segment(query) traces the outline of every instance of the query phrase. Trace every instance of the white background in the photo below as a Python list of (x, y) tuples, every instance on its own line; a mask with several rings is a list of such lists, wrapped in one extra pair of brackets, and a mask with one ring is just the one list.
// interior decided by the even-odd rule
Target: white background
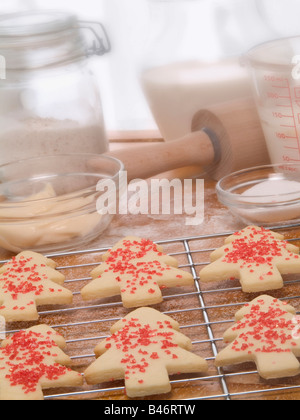
[[(0, 0), (0, 13), (35, 8), (68, 10), (74, 12), (82, 19), (102, 22), (107, 29), (112, 45), (112, 51), (108, 56), (97, 59), (93, 65), (99, 80), (107, 128), (111, 130), (130, 130), (151, 129), (156, 127), (140, 87), (137, 75), (145, 57), (145, 46), (153, 27), (153, 23), (150, 19), (149, 10), (149, 2), (158, 0)], [(207, 28), (203, 28), (203, 33), (211, 33), (207, 36), (206, 49), (198, 53), (204, 55), (211, 49), (214, 36), (211, 30), (216, 30), (223, 40), (224, 54), (238, 54), (262, 41), (300, 33), (300, 0), (197, 0), (206, 3), (210, 10), (217, 8), (216, 21), (206, 20)], [(196, 42), (191, 48), (197, 48)], [(183, 3), (190, 0), (181, 0)]]

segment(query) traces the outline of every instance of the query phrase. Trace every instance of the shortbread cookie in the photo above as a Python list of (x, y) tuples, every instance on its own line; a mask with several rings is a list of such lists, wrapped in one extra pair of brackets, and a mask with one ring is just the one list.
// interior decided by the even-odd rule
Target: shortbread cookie
[(0, 268), (0, 316), (3, 316), (7, 322), (22, 321), (32, 321), (38, 319), (37, 305), (67, 304), (72, 302), (73, 297), (72, 292), (61, 286), (64, 282), (65, 278), (59, 271), (55, 269), (56, 265), (54, 261), (34, 252), (26, 251), (13, 258), (7, 263)]
[(71, 363), (71, 359), (62, 351), (65, 347), (65, 339), (51, 328), (45, 325), (41, 325), (16, 333), (10, 338), (2, 342), (2, 347), (0, 350), (0, 400), (44, 400), (42, 389), (79, 386), (83, 384), (83, 380), (82, 375), (67, 368)]
[(231, 236), (225, 241), (225, 245), (211, 254), (211, 259), (212, 263), (205, 267), (200, 272), (200, 281), (205, 282), (212, 282), (235, 278), (239, 279), (244, 293), (260, 292), (283, 288), (283, 279), (281, 274), (291, 274), (300, 273), (300, 265), (299, 248), (285, 241), (283, 236), (279, 234), (266, 229), (254, 226), (250, 226), (239, 232)]
[(177, 373), (206, 372), (208, 368), (207, 363), (204, 359), (190, 352), (192, 345), (190, 339), (180, 333), (178, 323), (171, 318), (151, 308), (139, 308), (114, 325), (111, 330), (112, 336), (105, 340), (96, 347), (95, 353), (98, 358), (85, 372), (85, 378), (89, 384), (96, 384), (113, 380), (125, 379), (126, 394), (132, 398), (171, 392), (169, 376)]
[(236, 315), (237, 323), (231, 328), (227, 330), (223, 339), (231, 344), (219, 353), (216, 358), (216, 366), (221, 367), (226, 365), (237, 364), (252, 361), (256, 363), (259, 374), (265, 379), (280, 378), (294, 376), (300, 374), (300, 364), (296, 357), (300, 357), (300, 340), (299, 327), (294, 308), (286, 303), (269, 296), (262, 296), (257, 298), (240, 310)]
[(107, 253), (103, 257), (103, 263), (91, 273), (93, 280), (82, 289), (81, 293), (84, 300), (90, 300), (114, 296), (121, 295), (124, 307), (131, 308), (146, 306), (159, 303), (163, 300), (161, 290), (168, 287), (185, 286), (190, 286), (194, 284), (193, 276), (188, 272), (178, 269), (178, 264), (177, 260), (170, 256), (163, 254), (163, 248), (148, 240), (134, 237), (127, 237), (121, 241)]

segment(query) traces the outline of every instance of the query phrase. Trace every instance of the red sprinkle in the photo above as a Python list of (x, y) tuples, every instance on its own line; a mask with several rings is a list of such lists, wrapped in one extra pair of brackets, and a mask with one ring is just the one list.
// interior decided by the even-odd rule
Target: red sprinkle
[(123, 321), (124, 325), (121, 329), (110, 337), (106, 339), (105, 347), (107, 351), (116, 350), (122, 354), (121, 363), (124, 367), (125, 375), (128, 381), (134, 374), (140, 381), (146, 381), (146, 374), (151, 373), (151, 364), (160, 359), (160, 352), (164, 350), (164, 356), (172, 359), (179, 358), (176, 354), (166, 349), (170, 348), (175, 349), (179, 347), (174, 341), (174, 332), (169, 321), (165, 323), (158, 321), (153, 327), (148, 324), (143, 325), (138, 319), (131, 319)]
[[(145, 291), (151, 295), (157, 293), (167, 287), (161, 284), (164, 276), (164, 272), (171, 270), (171, 268), (159, 260), (164, 255), (159, 251), (156, 244), (149, 240), (143, 239), (139, 241), (133, 240), (123, 240), (122, 247), (113, 249), (108, 253), (108, 257), (105, 263), (108, 266), (106, 272), (110, 272), (115, 274), (115, 280), (120, 287), (121, 294), (135, 295), (138, 289), (145, 288)], [(153, 254), (153, 260), (148, 260), (149, 253)], [(177, 278), (182, 278), (182, 275), (177, 275)]]
[[(16, 305), (11, 307), (14, 310), (26, 310), (26, 306), (30, 306), (36, 302), (32, 298), (36, 298), (44, 293), (49, 291), (55, 293), (55, 288), (45, 288), (45, 279), (47, 279), (46, 275), (41, 275), (41, 271), (46, 266), (43, 264), (35, 264), (32, 258), (25, 258), (23, 255), (12, 258), (9, 262), (4, 265), (4, 270), (2, 274), (0, 274), (0, 288), (4, 296), (3, 301), (4, 305), (6, 302), (5, 296), (7, 296), (7, 301), (12, 300), (17, 302), (21, 296), (25, 305), (20, 308)], [(1, 309), (5, 309), (5, 305), (0, 308)], [(63, 291), (60, 288), (57, 292)]]
[(294, 345), (294, 341), (292, 335), (295, 326), (291, 319), (290, 314), (282, 309), (283, 306), (281, 302), (275, 299), (271, 303), (267, 309), (263, 309), (264, 302), (262, 298), (256, 302), (259, 304), (252, 304), (244, 318), (238, 322), (232, 329), (238, 333), (238, 338), (232, 344), (232, 349), (236, 351), (248, 351), (248, 354), (253, 354), (254, 352), (271, 353), (280, 353), (289, 352)]
[[(69, 372), (69, 369), (54, 362), (54, 359), (57, 355), (57, 346), (51, 338), (35, 332), (29, 330), (22, 331), (13, 335), (6, 346), (0, 350), (1, 360), (1, 369), (6, 369), (7, 373), (5, 378), (9, 380), (11, 387), (20, 386), (25, 394), (35, 392), (42, 378), (55, 381)], [(51, 366), (46, 360), (49, 356), (54, 358)]]
[[(221, 262), (238, 264), (240, 269), (247, 269), (251, 274), (255, 273), (255, 267), (265, 266), (266, 270), (264, 274), (259, 277), (259, 280), (264, 280), (266, 276), (273, 276), (274, 260), (279, 257), (283, 257), (285, 259), (299, 259), (298, 255), (288, 251), (286, 241), (276, 239), (271, 231), (261, 228), (251, 227), (235, 234), (236, 239), (234, 239), (228, 247), (224, 249), (225, 255)], [(249, 236), (249, 228), (251, 232)]]

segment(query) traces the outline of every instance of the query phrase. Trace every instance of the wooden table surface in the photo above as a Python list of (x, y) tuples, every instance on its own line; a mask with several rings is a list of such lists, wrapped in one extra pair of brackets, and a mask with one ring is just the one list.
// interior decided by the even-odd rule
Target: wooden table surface
[[(215, 352), (223, 347), (222, 334), (232, 323), (235, 312), (245, 303), (253, 299), (255, 295), (247, 295), (242, 292), (237, 281), (226, 282), (222, 284), (200, 285), (198, 290), (198, 274), (201, 266), (209, 261), (210, 250), (223, 244), (224, 237), (217, 235), (223, 232), (235, 231), (245, 227), (220, 204), (216, 195), (215, 180), (205, 179), (205, 209), (204, 222), (198, 226), (187, 226), (185, 222), (186, 215), (132, 215), (116, 216), (111, 225), (103, 235), (89, 245), (89, 249), (108, 248), (127, 235), (135, 235), (164, 243), (165, 252), (176, 256), (182, 269), (191, 270), (195, 277), (195, 287), (168, 291), (164, 292), (165, 299), (163, 303), (154, 307), (159, 310), (168, 313), (176, 319), (183, 328), (182, 332), (190, 337), (194, 343), (193, 351), (209, 361), (209, 372), (203, 380), (196, 375), (189, 377), (180, 376), (178, 381), (174, 381), (172, 393), (147, 399), (173, 400), (194, 398), (205, 399), (300, 399), (300, 377), (285, 380), (265, 381), (258, 377), (254, 364), (248, 364), (217, 370), (214, 365)], [(94, 360), (93, 349), (98, 343), (97, 337), (107, 336), (114, 320), (121, 318), (128, 313), (119, 302), (119, 298), (107, 299), (87, 303), (80, 300), (80, 289), (87, 283), (91, 269), (101, 261), (101, 251), (92, 253), (80, 253), (56, 258), (59, 268), (66, 275), (67, 285), (74, 293), (74, 304), (70, 307), (53, 308), (47, 307), (40, 308), (40, 322), (53, 326), (66, 337), (68, 344), (67, 352), (73, 359), (73, 367), (81, 372)], [(122, 381), (115, 384), (107, 384), (91, 387), (86, 385), (82, 388), (69, 391), (69, 395), (61, 398), (80, 399), (125, 399)], [(297, 279), (292, 277), (283, 290), (273, 293), (274, 297), (293, 299), (290, 303), (300, 310), (300, 300)], [(166, 178), (188, 178), (197, 172), (197, 168), (186, 168), (159, 176)], [(112, 151), (121, 147), (134, 147), (135, 142), (113, 142), (111, 145)], [(68, 391), (64, 390), (45, 391), (46, 398), (59, 397)], [(11, 331), (31, 326), (35, 323), (20, 324), (7, 324), (7, 330)], [(1, 261), (8, 258), (12, 255), (2, 250), (0, 254)], [(300, 236), (298, 231), (293, 230), (288, 232), (291, 237)], [(181, 241), (181, 238), (200, 237), (199, 240)], [(212, 238), (205, 237), (214, 234)], [(86, 393), (80, 394), (83, 389)]]

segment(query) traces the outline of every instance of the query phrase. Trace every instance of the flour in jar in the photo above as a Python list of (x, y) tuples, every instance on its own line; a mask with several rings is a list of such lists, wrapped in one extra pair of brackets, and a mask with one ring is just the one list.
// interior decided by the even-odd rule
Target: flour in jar
[(93, 153), (100, 154), (105, 153), (108, 149), (108, 142), (104, 128), (101, 124), (82, 125), (75, 121), (69, 120), (63, 120), (35, 118), (30, 118), (12, 122), (8, 117), (0, 119), (0, 165), (16, 160), (49, 155), (76, 153)]

